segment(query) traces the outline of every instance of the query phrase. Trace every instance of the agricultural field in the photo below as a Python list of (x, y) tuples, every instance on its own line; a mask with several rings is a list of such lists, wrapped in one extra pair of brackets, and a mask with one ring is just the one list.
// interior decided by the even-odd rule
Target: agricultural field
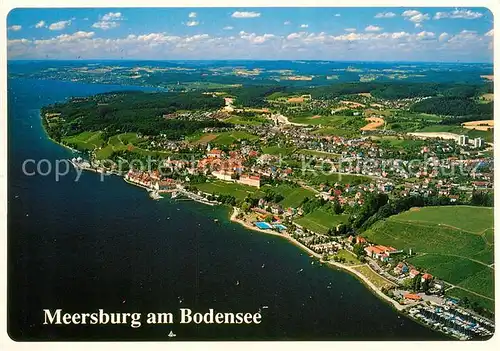
[(459, 288), (450, 288), (452, 289), (446, 291), (446, 296), (452, 297), (460, 299), (466, 298), (470, 301), (474, 301), (478, 303), (480, 305), (490, 310), (490, 311), (494, 311), (494, 300), (487, 298), (482, 297)]
[(265, 196), (263, 192), (254, 187), (248, 186), (241, 184), (219, 181), (211, 181), (213, 182), (200, 183), (195, 185), (197, 189), (203, 192), (213, 194), (231, 195), (235, 197), (237, 201), (244, 200), (246, 196), (259, 197)]
[(238, 141), (243, 140), (254, 141), (259, 139), (257, 136), (243, 131), (231, 131), (229, 132), (225, 132), (218, 134), (217, 138), (213, 139), (212, 143), (214, 144), (223, 145), (230, 145)]
[(280, 203), (281, 206), (285, 208), (290, 208), (288, 207), (296, 208), (300, 206), (300, 205), (306, 197), (313, 198), (315, 194), (311, 190), (305, 189), (301, 187), (292, 187), (284, 185), (281, 185), (273, 190), (279, 193), (285, 197)]
[(104, 144), (104, 140), (102, 138), (102, 132), (99, 131), (95, 132), (83, 132), (77, 135), (72, 136), (63, 138), (62, 141), (67, 144), (76, 146), (77, 149), (82, 150), (93, 150), (100, 147)]
[(456, 206), (446, 206), (442, 207), (428, 207), (407, 211), (376, 223), (363, 234), (369, 241), (384, 245), (388, 245), (407, 251), (411, 248), (418, 255), (409, 259), (410, 263), (423, 270), (460, 288), (466, 289), (487, 298), (494, 298), (493, 289), (494, 270), (492, 265), (494, 261), (493, 248), (493, 209), (484, 207)]
[(262, 116), (257, 115), (253, 116), (242, 116), (234, 115), (234, 116), (224, 121), (226, 122), (238, 125), (247, 125), (256, 126), (261, 125), (265, 123), (270, 123), (270, 120)]
[(434, 224), (440, 226), (448, 226), (452, 228), (459, 228), (462, 230), (480, 234), (493, 227), (494, 212), (492, 208), (483, 207), (461, 206), (444, 206), (440, 207), (426, 207), (413, 209), (400, 214), (392, 219), (401, 221), (416, 222), (426, 224)]
[(289, 121), (295, 123), (306, 124), (311, 125), (334, 126), (339, 126), (343, 124), (350, 117), (344, 116), (325, 116), (305, 114), (299, 116), (289, 117)]
[(335, 227), (339, 224), (347, 222), (348, 215), (337, 215), (319, 208), (301, 218), (298, 218), (295, 222), (300, 225), (314, 232), (321, 234), (326, 234), (328, 230)]

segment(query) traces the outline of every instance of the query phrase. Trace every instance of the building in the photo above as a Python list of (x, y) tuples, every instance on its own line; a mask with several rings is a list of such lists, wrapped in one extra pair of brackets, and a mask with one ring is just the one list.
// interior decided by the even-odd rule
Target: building
[(460, 135), (458, 139), (458, 144), (462, 146), (464, 146), (468, 145), (469, 139), (467, 135)]
[(212, 158), (221, 158), (223, 154), (222, 150), (214, 149), (207, 152), (207, 157)]
[(411, 269), (410, 272), (409, 276), (411, 277), (409, 278), (413, 278), (419, 275), (420, 273), (419, 271), (415, 269)]
[(255, 187), (260, 188), (260, 176), (258, 175), (248, 175), (244, 174), (240, 176), (239, 180), (237, 180), (238, 183)]
[(213, 170), (212, 175), (218, 179), (228, 181), (234, 181), (234, 180), (231, 175), (235, 174), (231, 171), (221, 170), (219, 171), (214, 171)]
[(420, 301), (422, 298), (422, 297), (416, 294), (407, 293), (407, 294), (403, 295), (404, 299), (416, 301)]
[(422, 275), (421, 281), (422, 283), (427, 280), (428, 281), (432, 280), (433, 278), (433, 276), (431, 274), (427, 273), (426, 273)]
[(484, 140), (482, 138), (478, 137), (478, 138), (473, 139), (474, 147), (476, 148), (480, 148), (484, 146)]
[(400, 274), (405, 274), (409, 272), (409, 268), (405, 263), (401, 262), (399, 262), (397, 266), (394, 269), (394, 273), (399, 275)]
[(388, 247), (381, 245), (378, 245), (374, 246), (369, 246), (364, 249), (364, 250), (368, 256), (372, 258), (377, 259), (383, 262), (386, 262), (390, 260), (390, 255), (392, 254), (401, 252), (401, 250), (398, 250), (392, 247)]

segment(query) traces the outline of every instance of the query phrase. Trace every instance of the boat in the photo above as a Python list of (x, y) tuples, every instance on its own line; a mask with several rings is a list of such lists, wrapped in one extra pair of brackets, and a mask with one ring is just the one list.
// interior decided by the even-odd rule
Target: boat
[(219, 221), (219, 219), (215, 218), (214, 221), (216, 223), (220, 222)]
[(236, 283), (237, 286), (240, 284), (239, 279)]

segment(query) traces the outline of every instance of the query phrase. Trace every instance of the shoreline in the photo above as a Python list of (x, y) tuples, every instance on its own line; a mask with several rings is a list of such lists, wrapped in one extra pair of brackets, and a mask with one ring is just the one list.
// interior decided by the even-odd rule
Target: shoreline
[[(305, 251), (317, 259), (321, 262), (333, 267), (343, 270), (355, 276), (377, 296), (387, 302), (398, 311), (400, 312), (408, 307), (400, 304), (383, 293), (361, 273), (357, 271), (350, 266), (347, 266), (337, 262), (331, 261), (324, 261), (321, 255), (315, 252), (297, 240), (288, 235), (281, 234), (273, 230), (266, 230), (255, 227), (242, 220), (235, 218), (240, 213), (240, 209), (236, 207), (233, 207), (233, 211), (230, 217), (230, 221), (237, 223), (248, 229), (270, 235), (278, 236), (285, 239), (294, 245)], [(369, 265), (363, 264), (355, 266), (360, 266)]]

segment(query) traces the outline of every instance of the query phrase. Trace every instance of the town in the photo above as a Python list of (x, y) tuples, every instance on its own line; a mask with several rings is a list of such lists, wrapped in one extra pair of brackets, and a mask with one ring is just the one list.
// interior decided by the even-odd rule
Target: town
[[(281, 236), (307, 251), (317, 262), (347, 270), (367, 283), (374, 291), (408, 316), (459, 339), (491, 336), (494, 330), (492, 308), (493, 253), (493, 145), (490, 138), (493, 128), (492, 120), (465, 122), (458, 129), (461, 133), (426, 131), (401, 131), (394, 127), (405, 123), (410, 116), (426, 125), (429, 120), (450, 117), (414, 113), (410, 107), (428, 101), (430, 97), (408, 98), (394, 100), (375, 98), (369, 94), (352, 94), (338, 98), (316, 99), (309, 94), (267, 96), (267, 107), (246, 107), (237, 104), (237, 99), (215, 92), (202, 94), (209, 99), (223, 99), (219, 107), (202, 110), (171, 112), (162, 117), (170, 122), (200, 123), (200, 130), (177, 139), (163, 133), (154, 135), (138, 132), (127, 132), (105, 137), (102, 132), (86, 132), (62, 139), (61, 143), (82, 153), (71, 161), (78, 167), (121, 176), (128, 182), (146, 189), (156, 201), (168, 193), (174, 202), (183, 197), (210, 205), (225, 205), (232, 208), (231, 219), (250, 229)], [(436, 237), (446, 241), (452, 231), (475, 249), (465, 255), (449, 256), (450, 243), (433, 244)], [(44, 121), (49, 128), (63, 123), (64, 113), (49, 110), (44, 113)], [(456, 220), (467, 216), (471, 206), (477, 206), (475, 227)], [(442, 268), (454, 262), (467, 268), (471, 276), (459, 276), (453, 267)], [(480, 286), (469, 282), (476, 274), (488, 282)], [(418, 236), (412, 234), (412, 226), (422, 234)]]

